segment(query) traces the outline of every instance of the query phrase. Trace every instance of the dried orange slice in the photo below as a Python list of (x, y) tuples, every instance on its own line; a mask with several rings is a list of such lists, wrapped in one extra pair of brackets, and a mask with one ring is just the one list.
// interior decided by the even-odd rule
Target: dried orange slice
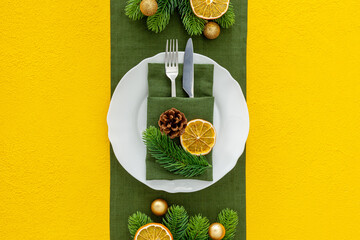
[(134, 240), (173, 240), (173, 237), (171, 233), (168, 228), (161, 224), (157, 223), (149, 223), (139, 228), (135, 235)]
[(190, 2), (192, 9), (194, 13), (197, 17), (210, 20), (219, 18), (224, 14), (225, 14), (229, 7), (230, 0), (190, 0)]
[(184, 149), (192, 154), (197, 155), (205, 155), (209, 153), (215, 145), (216, 137), (216, 132), (214, 126), (210, 122), (200, 119), (196, 119), (189, 122), (188, 123), (184, 133), (180, 138), (180, 141)]

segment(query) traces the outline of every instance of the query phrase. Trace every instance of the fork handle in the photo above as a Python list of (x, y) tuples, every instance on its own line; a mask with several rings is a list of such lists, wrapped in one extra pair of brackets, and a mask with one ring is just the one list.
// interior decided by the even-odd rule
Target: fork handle
[(176, 87), (175, 80), (171, 81), (171, 97), (176, 97)]

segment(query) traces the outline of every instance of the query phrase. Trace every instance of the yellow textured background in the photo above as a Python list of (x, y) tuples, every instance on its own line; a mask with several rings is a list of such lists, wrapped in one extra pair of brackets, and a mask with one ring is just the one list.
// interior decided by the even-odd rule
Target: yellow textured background
[[(340, 239), (360, 239), (360, 79), (360, 2), (356, 0), (309, 0), (301, 1), (249, 0), (248, 65), (248, 102), (251, 119), (251, 129), (247, 147), (247, 232), (249, 240)], [(105, 119), (110, 96), (110, 1), (85, 0), (39, 1), (0, 1), (0, 134), (0, 239), (109, 239), (109, 146)]]

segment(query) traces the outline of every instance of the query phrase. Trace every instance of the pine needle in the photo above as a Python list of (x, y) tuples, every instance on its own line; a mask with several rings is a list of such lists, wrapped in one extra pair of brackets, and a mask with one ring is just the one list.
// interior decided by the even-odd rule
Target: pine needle
[(190, 217), (186, 233), (186, 239), (189, 240), (208, 240), (209, 238), (208, 232), (210, 224), (208, 219), (206, 217), (202, 217), (201, 214)]
[(155, 14), (147, 18), (147, 25), (148, 29), (156, 33), (163, 31), (170, 21), (170, 16), (171, 16), (169, 12), (158, 10)]
[(190, 36), (192, 36), (201, 35), (204, 29), (204, 27), (207, 22), (205, 19), (202, 19), (196, 16), (193, 12), (189, 0), (180, 0), (178, 9), (182, 19), (183, 24), (186, 30)]
[(237, 212), (232, 210), (228, 208), (224, 209), (218, 214), (218, 222), (219, 222), (225, 227), (226, 233), (224, 238), (222, 239), (225, 240), (232, 240), (235, 238), (236, 228), (238, 224), (238, 216)]
[(229, 7), (227, 11), (224, 15), (219, 18), (214, 20), (216, 22), (223, 28), (228, 28), (235, 24), (235, 14), (233, 6), (230, 1), (230, 3)]
[(174, 240), (184, 240), (185, 238), (186, 231), (188, 226), (188, 215), (184, 207), (176, 205), (172, 205), (163, 219), (163, 224), (169, 229), (173, 236)]
[(144, 16), (140, 10), (140, 4), (142, 0), (128, 0), (125, 8), (125, 12), (126, 16), (127, 16), (132, 20), (138, 20), (143, 18)]
[(153, 222), (151, 218), (145, 214), (138, 211), (137, 212), (130, 216), (129, 215), (128, 222), (128, 228), (131, 236), (133, 239), (138, 229), (143, 226), (149, 223), (151, 223)]
[(158, 5), (158, 9), (157, 12), (153, 15), (147, 18), (147, 25), (148, 29), (156, 33), (163, 31), (170, 21), (170, 17), (174, 12), (178, 4), (178, 0), (159, 0), (157, 1)]
[(192, 177), (200, 175), (204, 173), (206, 169), (213, 167), (209, 164), (204, 156), (197, 156), (193, 155), (185, 150), (179, 146), (166, 135), (161, 133), (160, 130), (153, 126), (151, 126), (143, 132), (143, 140), (147, 148), (150, 153), (162, 167), (175, 174), (184, 176), (185, 177)]

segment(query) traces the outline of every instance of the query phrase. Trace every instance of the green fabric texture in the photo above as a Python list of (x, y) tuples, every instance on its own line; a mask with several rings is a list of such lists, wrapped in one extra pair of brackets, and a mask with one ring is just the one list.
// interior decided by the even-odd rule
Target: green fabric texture
[[(245, 165), (245, 151), (240, 158), (235, 167), (229, 173), (216, 183), (205, 189), (197, 192), (172, 194), (162, 191), (155, 191), (133, 178), (119, 163), (111, 148), (110, 153), (111, 182), (110, 187), (110, 240), (131, 240), (127, 225), (128, 217), (137, 210), (149, 215), (155, 222), (161, 222), (161, 218), (157, 217), (151, 213), (150, 205), (153, 200), (159, 198), (165, 199), (169, 205), (176, 204), (183, 205), (186, 209), (190, 216), (200, 213), (208, 218), (211, 222), (215, 222), (218, 214), (221, 210), (228, 207), (238, 212), (239, 216), (239, 222), (235, 239), (240, 240), (246, 239)], [(184, 50), (188, 36), (184, 28), (178, 13), (174, 13), (171, 17), (170, 22), (164, 31), (158, 34), (148, 31), (146, 25), (146, 18), (138, 21), (132, 21), (123, 13), (127, 1), (119, 0), (111, 0), (111, 92), (113, 92), (122, 77), (129, 70), (145, 58), (153, 56), (165, 50), (166, 39), (179, 39), (179, 50)], [(209, 57), (228, 70), (239, 83), (245, 95), (246, 93), (246, 45), (247, 23), (247, 0), (231, 0), (236, 14), (236, 22), (234, 26), (228, 29), (222, 29), (219, 37), (214, 40), (208, 40), (202, 36), (193, 37), (194, 51)]]
[[(176, 85), (177, 97), (171, 97), (171, 84), (170, 79), (166, 76), (164, 64), (148, 64), (148, 90), (149, 94), (147, 108), (147, 126), (158, 126), (159, 116), (165, 111), (173, 107), (183, 112), (189, 121), (198, 118), (213, 122), (213, 115), (214, 99), (212, 96), (213, 88), (213, 70), (214, 66), (206, 64), (201, 65), (195, 64), (194, 67), (194, 98), (189, 98), (186, 93), (182, 88), (182, 73), (183, 65), (179, 64), (179, 74), (176, 80)], [(159, 165), (148, 151), (146, 159), (146, 180), (157, 180), (164, 179), (168, 180), (179, 179), (184, 179), (185, 177), (171, 173)], [(212, 179), (212, 168), (208, 168), (202, 175), (189, 179), (195, 179), (211, 181)], [(209, 163), (212, 164), (212, 151), (206, 157)], [(175, 138), (174, 141), (179, 144), (179, 138)]]

